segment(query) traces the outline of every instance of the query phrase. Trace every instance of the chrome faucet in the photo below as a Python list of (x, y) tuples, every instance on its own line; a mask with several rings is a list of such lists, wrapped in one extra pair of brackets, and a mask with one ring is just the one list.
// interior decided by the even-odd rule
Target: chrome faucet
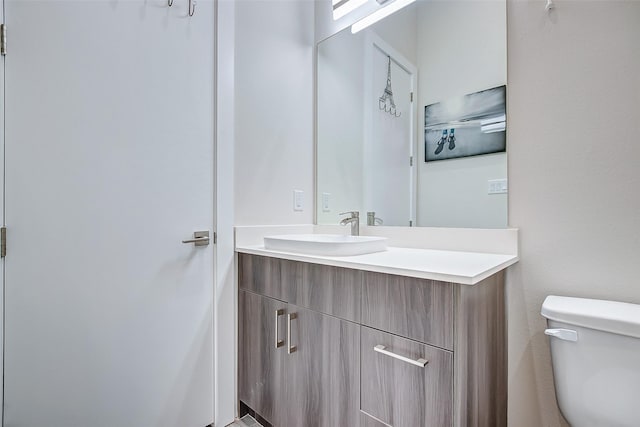
[(340, 221), (340, 225), (344, 226), (351, 223), (351, 236), (359, 236), (359, 211), (350, 211), (348, 212), (343, 212), (338, 215), (348, 215), (349, 213), (350, 217), (345, 218)]

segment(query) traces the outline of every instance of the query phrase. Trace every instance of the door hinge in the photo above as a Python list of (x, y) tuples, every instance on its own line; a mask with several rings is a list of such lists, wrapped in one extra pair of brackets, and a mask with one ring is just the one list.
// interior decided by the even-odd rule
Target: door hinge
[(410, 156), (410, 163), (409, 161), (411, 167), (412, 165), (413, 167), (413, 156)]
[(411, 220), (409, 220), (409, 227), (412, 227), (413, 225), (413, 221)]
[(217, 232), (214, 231), (213, 234), (213, 243), (216, 244), (217, 244)]
[(414, 93), (412, 92), (410, 92), (410, 102), (413, 102), (414, 98)]
[(7, 230), (6, 226), (2, 226), (1, 228), (0, 226), (0, 257), (4, 258), (6, 255), (6, 234)]
[(6, 24), (0, 24), (0, 55), (4, 56), (7, 52), (7, 35)]

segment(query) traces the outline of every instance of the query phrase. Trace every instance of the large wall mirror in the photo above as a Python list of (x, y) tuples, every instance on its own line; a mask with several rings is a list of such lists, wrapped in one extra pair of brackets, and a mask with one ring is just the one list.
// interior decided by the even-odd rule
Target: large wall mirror
[(348, 28), (319, 43), (317, 51), (317, 163), (316, 216), (318, 224), (337, 224), (343, 211), (359, 211), (365, 224), (368, 212), (375, 212), (376, 224), (399, 226), (502, 228), (507, 226), (506, 87), (506, 1), (444, 1), (418, 0), (412, 4), (355, 35)]

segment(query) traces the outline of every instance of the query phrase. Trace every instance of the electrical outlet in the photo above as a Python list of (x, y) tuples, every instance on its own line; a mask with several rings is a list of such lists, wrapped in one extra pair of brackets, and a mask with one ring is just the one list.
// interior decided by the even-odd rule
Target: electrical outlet
[(489, 180), (488, 183), (488, 194), (506, 194), (508, 191), (508, 184), (507, 179), (497, 179), (493, 180)]
[(325, 212), (330, 212), (330, 198), (331, 194), (329, 193), (322, 193), (322, 211)]
[(294, 197), (293, 210), (296, 211), (303, 211), (304, 205), (304, 192), (301, 190), (294, 190), (293, 195), (294, 193)]

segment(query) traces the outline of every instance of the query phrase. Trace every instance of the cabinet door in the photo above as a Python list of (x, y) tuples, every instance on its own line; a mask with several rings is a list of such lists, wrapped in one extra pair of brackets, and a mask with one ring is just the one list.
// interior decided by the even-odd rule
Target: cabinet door
[(291, 321), (291, 342), (287, 344), (295, 347), (295, 351), (287, 355), (287, 402), (288, 408), (287, 427), (329, 427), (344, 426), (355, 427), (359, 426), (359, 405), (360, 401), (359, 386), (360, 380), (359, 357), (359, 325), (289, 304), (288, 311), (294, 317)]
[(286, 304), (275, 300), (245, 291), (239, 291), (238, 388), (239, 399), (275, 426), (285, 426), (287, 403), (285, 399), (286, 389), (284, 383), (286, 379), (285, 370), (286, 344), (285, 340), (286, 328)]
[(414, 427), (418, 426), (439, 427), (451, 427), (453, 406), (453, 353), (447, 351), (366, 327), (361, 327), (362, 356), (361, 375), (361, 405), (363, 411), (388, 425), (395, 427)]

